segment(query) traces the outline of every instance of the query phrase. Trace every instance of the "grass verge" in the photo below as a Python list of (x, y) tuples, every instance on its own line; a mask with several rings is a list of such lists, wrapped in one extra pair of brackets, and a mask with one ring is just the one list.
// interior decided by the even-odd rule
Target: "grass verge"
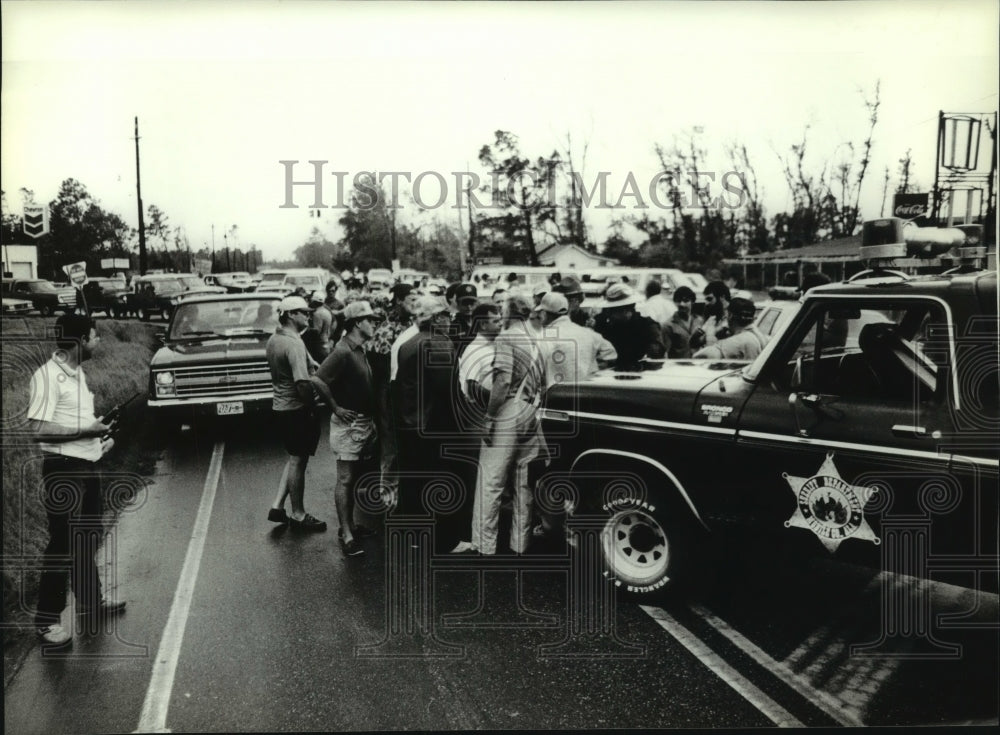
[[(2, 362), (3, 522), (3, 599), (2, 616), (5, 687), (35, 643), (32, 621), (38, 583), (37, 561), (48, 540), (46, 516), (40, 497), (40, 454), (27, 430), (28, 387), (31, 374), (55, 351), (53, 318), (4, 319), (0, 331), (0, 357)], [(104, 319), (96, 321), (100, 344), (92, 359), (84, 364), (88, 384), (95, 397), (95, 409), (98, 416), (137, 393), (146, 394), (149, 363), (156, 346), (154, 326), (148, 324)], [(144, 435), (145, 398), (140, 398), (124, 413), (117, 444), (102, 462), (102, 471), (136, 473), (147, 477), (154, 468), (157, 452), (146, 442), (134, 440)], [(128, 499), (113, 497), (105, 521), (106, 527), (115, 521), (115, 509)]]

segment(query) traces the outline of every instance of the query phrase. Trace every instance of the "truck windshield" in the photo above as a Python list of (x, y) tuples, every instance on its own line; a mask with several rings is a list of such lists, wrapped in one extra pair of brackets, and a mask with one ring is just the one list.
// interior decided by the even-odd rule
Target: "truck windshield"
[(278, 323), (276, 309), (277, 299), (246, 299), (245, 300), (189, 303), (182, 304), (177, 307), (170, 329), (169, 337), (174, 340), (199, 339), (273, 333)]

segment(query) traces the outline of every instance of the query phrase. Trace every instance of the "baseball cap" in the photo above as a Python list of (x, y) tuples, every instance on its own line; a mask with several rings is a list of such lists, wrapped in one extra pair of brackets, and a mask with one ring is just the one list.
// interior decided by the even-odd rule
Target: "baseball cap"
[(464, 284), (459, 284), (454, 293), (455, 300), (460, 301), (464, 299), (469, 299), (478, 300), (478, 293), (477, 289), (473, 284), (463, 283)]
[(534, 308), (534, 311), (545, 311), (554, 314), (564, 314), (568, 313), (569, 307), (568, 301), (565, 295), (561, 293), (550, 291), (543, 296), (539, 305)]
[(549, 284), (544, 282), (536, 284), (532, 289), (533, 296), (536, 296), (548, 293), (551, 290)]
[(506, 303), (507, 314), (529, 314), (534, 308), (534, 299), (526, 289), (520, 288), (510, 290)]
[(599, 304), (603, 308), (616, 308), (628, 306), (634, 306), (637, 302), (635, 294), (632, 288), (625, 284), (621, 283), (614, 283), (606, 291), (603, 301)]
[(573, 276), (565, 276), (560, 281), (558, 285), (553, 288), (554, 291), (560, 292), (568, 296), (575, 295), (582, 295), (583, 291), (579, 280)]
[(378, 315), (373, 311), (369, 302), (365, 300), (358, 300), (347, 304), (342, 314), (345, 321), (367, 317), (372, 317), (377, 318)]
[(310, 301), (316, 303), (321, 303), (325, 302), (326, 295), (323, 291), (315, 290), (311, 296)]
[(287, 296), (282, 299), (278, 305), (277, 310), (279, 314), (284, 314), (293, 311), (312, 311), (305, 299), (299, 296)]

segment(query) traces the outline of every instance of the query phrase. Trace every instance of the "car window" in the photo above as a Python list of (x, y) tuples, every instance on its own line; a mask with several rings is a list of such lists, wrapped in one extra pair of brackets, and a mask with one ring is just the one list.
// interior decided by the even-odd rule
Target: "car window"
[(55, 292), (56, 288), (50, 283), (46, 281), (36, 281), (27, 283), (27, 290), (34, 293), (46, 293)]
[(186, 303), (178, 306), (170, 327), (170, 339), (180, 340), (220, 336), (236, 336), (241, 334), (274, 333), (278, 323), (276, 308), (277, 302), (273, 299), (242, 300)]
[[(901, 401), (926, 401), (938, 396), (948, 352), (947, 345), (940, 345), (942, 334), (948, 340), (945, 316), (938, 303), (914, 299), (895, 303), (880, 302), (852, 303), (845, 301), (819, 304), (810, 311), (804, 327), (796, 330), (782, 350), (785, 368), (777, 378), (778, 385), (788, 389), (835, 395), (858, 400)], [(930, 340), (929, 335), (935, 335), (936, 342)]]

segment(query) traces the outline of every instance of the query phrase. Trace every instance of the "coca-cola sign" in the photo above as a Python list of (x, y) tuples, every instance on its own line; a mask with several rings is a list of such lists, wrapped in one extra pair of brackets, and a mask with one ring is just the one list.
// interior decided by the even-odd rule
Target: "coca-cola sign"
[(905, 219), (912, 219), (927, 214), (929, 210), (929, 197), (928, 193), (923, 193), (919, 194), (898, 194), (894, 195), (893, 216)]

